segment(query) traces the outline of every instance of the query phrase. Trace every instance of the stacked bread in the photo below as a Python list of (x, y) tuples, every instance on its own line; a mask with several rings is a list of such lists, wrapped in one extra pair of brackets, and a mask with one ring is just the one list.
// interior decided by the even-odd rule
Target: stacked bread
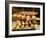
[(35, 29), (37, 24), (37, 21), (35, 20), (41, 20), (35, 16), (39, 14), (36, 12), (22, 12), (19, 14), (16, 13), (12, 15), (13, 25), (12, 24), (14, 30), (15, 29)]

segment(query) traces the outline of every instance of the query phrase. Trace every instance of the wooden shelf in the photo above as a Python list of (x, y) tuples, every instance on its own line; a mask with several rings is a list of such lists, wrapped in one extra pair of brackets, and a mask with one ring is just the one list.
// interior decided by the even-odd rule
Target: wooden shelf
[[(14, 22), (16, 20), (23, 20), (28, 21), (25, 19), (20, 19), (22, 18), (16, 19), (18, 18), (13, 18)], [(40, 20), (40, 18), (32, 18), (29, 20)]]
[[(21, 12), (18, 14), (30, 15), (38, 15), (38, 13), (36, 12)], [(15, 16), (15, 14), (12, 15)], [(16, 14), (17, 14), (17, 13), (16, 12)]]

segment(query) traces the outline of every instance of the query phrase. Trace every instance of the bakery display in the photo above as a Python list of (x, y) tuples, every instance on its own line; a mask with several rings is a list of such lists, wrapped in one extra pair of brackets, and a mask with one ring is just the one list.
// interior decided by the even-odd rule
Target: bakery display
[(40, 23), (40, 18), (39, 18), (35, 15), (38, 15), (38, 12), (32, 11), (20, 11), (22, 12), (12, 14), (12, 19), (13, 23), (12, 21), (13, 25), (12, 23), (13, 30), (17, 31), (27, 29), (33, 30), (37, 29), (36, 26), (37, 28), (38, 24), (40, 25), (39, 21)]

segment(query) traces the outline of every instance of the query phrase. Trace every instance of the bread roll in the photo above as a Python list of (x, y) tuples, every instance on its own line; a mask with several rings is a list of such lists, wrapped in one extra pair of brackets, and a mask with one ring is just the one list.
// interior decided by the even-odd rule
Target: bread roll
[(18, 25), (21, 25), (21, 21), (19, 20), (17, 20)]
[(35, 24), (37, 23), (36, 20), (33, 20), (32, 23)]
[(26, 19), (27, 21), (31, 21), (29, 20), (31, 19), (29, 15), (28, 15)]
[(17, 20), (17, 23), (20, 23), (20, 20)]
[(22, 24), (21, 28), (24, 28), (24, 25)]
[(19, 24), (16, 28), (16, 29), (20, 29), (20, 28)]
[(18, 14), (17, 17), (19, 19), (23, 16), (20, 14)]
[(32, 18), (36, 18), (35, 14), (34, 16), (33, 14)]
[(16, 17), (17, 17), (17, 14), (14, 14), (11, 16)]
[(23, 20), (22, 22), (23, 26), (25, 24)]
[(26, 15), (23, 15), (22, 17), (23, 21), (26, 17)]
[(25, 24), (27, 25), (28, 23), (26, 20)]

